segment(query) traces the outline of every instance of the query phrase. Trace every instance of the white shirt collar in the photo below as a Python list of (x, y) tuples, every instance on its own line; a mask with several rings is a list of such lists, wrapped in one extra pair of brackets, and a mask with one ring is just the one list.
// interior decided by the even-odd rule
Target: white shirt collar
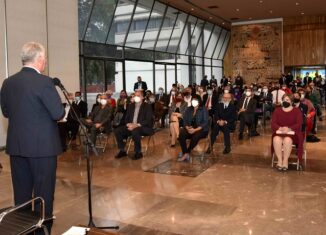
[(38, 73), (41, 74), (41, 72), (37, 69), (34, 67), (26, 65), (22, 66), (25, 67), (33, 69)]

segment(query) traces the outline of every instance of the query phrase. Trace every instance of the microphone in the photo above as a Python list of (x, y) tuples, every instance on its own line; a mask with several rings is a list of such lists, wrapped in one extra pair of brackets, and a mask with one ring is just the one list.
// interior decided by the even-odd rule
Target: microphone
[(55, 77), (52, 79), (54, 85), (59, 87), (61, 90), (65, 90), (65, 88), (61, 82), (59, 78)]

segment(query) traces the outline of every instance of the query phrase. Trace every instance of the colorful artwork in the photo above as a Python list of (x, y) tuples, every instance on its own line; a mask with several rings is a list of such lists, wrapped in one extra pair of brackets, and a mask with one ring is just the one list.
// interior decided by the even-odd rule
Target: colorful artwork
[(248, 82), (262, 82), (276, 79), (281, 76), (282, 68), (282, 25), (280, 21), (276, 23), (238, 26), (232, 27), (232, 39), (233, 53), (232, 57), (233, 71), (233, 76), (237, 76), (239, 73)]

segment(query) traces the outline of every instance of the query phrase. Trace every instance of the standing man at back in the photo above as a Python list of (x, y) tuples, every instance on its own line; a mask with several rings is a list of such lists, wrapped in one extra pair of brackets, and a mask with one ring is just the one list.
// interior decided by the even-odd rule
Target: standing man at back
[[(62, 151), (58, 128), (56, 121), (61, 119), (64, 115), (64, 109), (57, 91), (50, 77), (40, 74), (45, 71), (46, 61), (46, 56), (44, 46), (35, 42), (28, 42), (23, 47), (21, 53), (21, 57), (23, 68), (17, 73), (11, 76), (5, 80), (1, 89), (1, 107), (3, 115), (9, 120), (7, 136), (6, 152), (10, 157), (10, 161), (15, 205), (20, 204), (29, 200), (33, 197), (42, 197), (45, 202), (45, 214), (48, 219), (52, 217), (56, 177), (57, 157)], [(46, 225), (50, 233), (52, 225), (51, 219)]]

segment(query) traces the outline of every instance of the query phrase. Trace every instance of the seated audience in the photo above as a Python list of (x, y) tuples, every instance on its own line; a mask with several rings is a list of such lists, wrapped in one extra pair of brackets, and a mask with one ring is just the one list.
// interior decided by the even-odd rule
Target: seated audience
[(283, 91), (283, 90), (279, 88), (279, 84), (274, 84), (274, 90), (271, 92), (273, 97), (273, 109), (277, 108), (275, 107), (279, 107), (281, 106), (281, 102), (282, 98), (285, 93), (285, 91)]
[[(66, 128), (66, 132), (71, 134), (72, 145), (73, 144), (75, 144), (77, 133), (78, 135), (79, 125), (79, 121), (78, 123), (77, 117), (79, 118), (86, 118), (87, 114), (87, 103), (82, 100), (81, 96), (81, 92), (77, 91), (76, 93), (75, 91), (75, 99), (72, 103), (72, 108), (70, 108), (67, 117)], [(76, 116), (75, 114), (73, 111), (73, 108), (76, 113)]]
[[(192, 106), (187, 108), (184, 115), (184, 127), (180, 131), (179, 138), (179, 142), (181, 146), (182, 152), (182, 157), (177, 160), (180, 161), (188, 161), (190, 157), (189, 154), (198, 143), (200, 139), (205, 138), (208, 134), (209, 128), (208, 113), (206, 108), (202, 107), (200, 103), (200, 99), (197, 97), (193, 97), (191, 102)], [(186, 141), (186, 140), (190, 138), (190, 143), (188, 147)]]
[(115, 157), (120, 158), (127, 156), (127, 154), (125, 151), (125, 140), (131, 135), (134, 142), (134, 150), (135, 154), (132, 160), (137, 160), (143, 157), (141, 150), (141, 136), (148, 136), (153, 134), (153, 112), (151, 106), (143, 101), (143, 91), (135, 91), (134, 102), (129, 105), (128, 106), (126, 113), (125, 121), (126, 125), (118, 127), (114, 131), (115, 136), (118, 144), (119, 152)]
[(95, 146), (96, 142), (96, 138), (98, 134), (102, 131), (109, 132), (110, 130), (110, 122), (112, 118), (113, 111), (112, 107), (108, 106), (107, 103), (107, 96), (106, 94), (102, 94), (100, 98), (101, 98), (100, 102), (102, 106), (99, 106), (95, 107), (93, 112), (91, 112), (89, 117), (83, 121), (83, 122), (89, 130), (90, 132), (90, 139)]
[(165, 126), (165, 117), (168, 113), (169, 105), (169, 99), (168, 95), (164, 93), (164, 90), (161, 86), (159, 89), (159, 93), (155, 95), (156, 101), (159, 103), (155, 106), (157, 106), (157, 109), (161, 110), (160, 114), (161, 128), (164, 128)]
[(297, 154), (299, 159), (302, 159), (303, 149), (303, 141), (302, 134), (301, 130), (303, 121), (302, 116), (301, 110), (293, 106), (293, 96), (289, 94), (285, 94), (282, 99), (282, 107), (276, 108), (272, 116), (272, 121), (271, 125), (273, 133), (272, 136), (272, 140), (273, 150), (278, 160), (276, 168), (280, 171), (286, 171), (288, 168), (288, 159), (291, 153), (292, 149), (292, 144), (296, 144), (298, 149)]
[(118, 126), (126, 124), (124, 122), (125, 115), (127, 108), (128, 103), (129, 103), (127, 94), (125, 90), (121, 90), (120, 95), (117, 101), (116, 108), (115, 113), (114, 111), (114, 116), (112, 124), (114, 128), (118, 127)]
[(107, 97), (107, 101), (108, 105), (110, 105), (113, 109), (114, 111), (116, 107), (116, 100), (111, 96), (113, 95), (113, 91), (111, 90), (107, 90), (106, 93)]
[(211, 134), (211, 146), (209, 150), (207, 151), (209, 152), (213, 150), (213, 146), (220, 131), (223, 132), (224, 136), (224, 142), (225, 150), (224, 148), (223, 154), (228, 154), (231, 150), (231, 148), (230, 133), (235, 130), (235, 123), (237, 119), (236, 107), (235, 106), (231, 101), (232, 101), (232, 95), (229, 93), (225, 93), (222, 98), (222, 102), (217, 104), (214, 108), (214, 112), (213, 127)]
[(183, 127), (183, 118), (185, 111), (187, 108), (187, 104), (184, 100), (183, 95), (180, 93), (178, 93), (175, 100), (171, 106), (169, 110), (170, 124), (171, 143), (171, 147), (175, 147), (176, 141), (179, 137), (179, 133), (180, 127)]
[(93, 112), (95, 108), (95, 107), (100, 106), (101, 106), (100, 99), (101, 101), (101, 95), (103, 94), (97, 94), (95, 102), (92, 107), (91, 112)]
[(254, 116), (257, 104), (256, 100), (253, 97), (252, 91), (251, 88), (247, 88), (245, 92), (245, 96), (242, 97), (238, 103), (237, 109), (238, 111), (238, 116), (240, 121), (239, 136), (239, 140), (243, 140), (243, 133), (246, 125), (248, 126), (249, 134), (249, 135), (253, 135), (255, 133), (252, 133), (252, 128), (254, 124)]
[(217, 94), (213, 92), (213, 88), (211, 87), (207, 87), (207, 95), (206, 93), (203, 97), (203, 105), (205, 106), (208, 111), (210, 116), (213, 117), (214, 111), (213, 107), (215, 107), (218, 103), (218, 98)]

